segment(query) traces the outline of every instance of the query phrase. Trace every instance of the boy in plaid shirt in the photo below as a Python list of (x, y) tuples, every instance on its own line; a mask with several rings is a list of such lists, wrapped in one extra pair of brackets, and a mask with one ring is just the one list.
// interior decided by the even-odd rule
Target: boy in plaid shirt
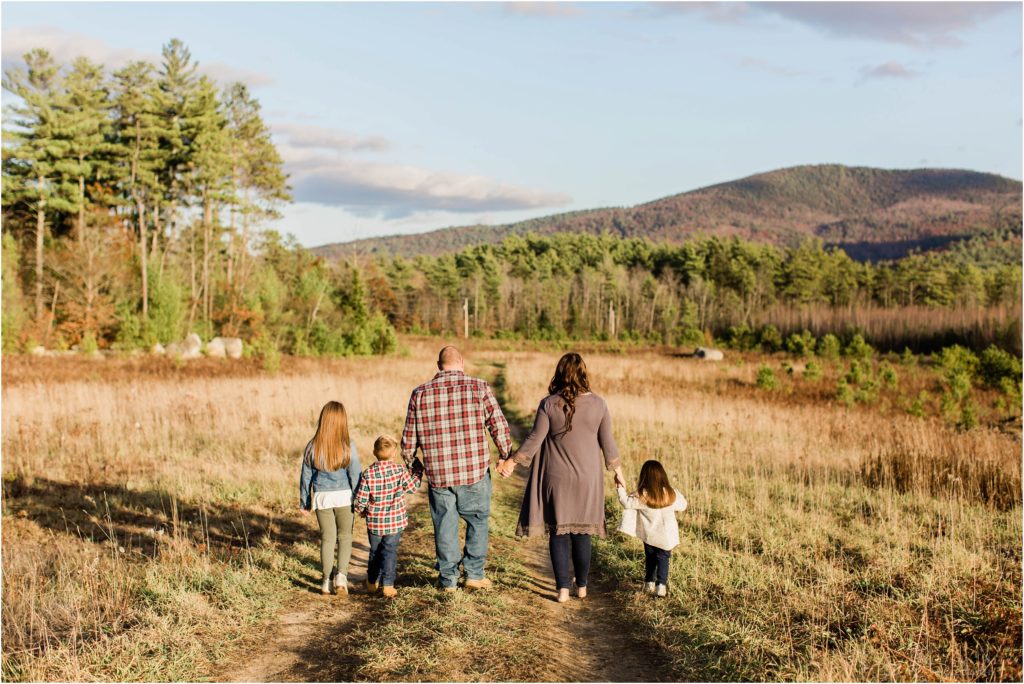
[(397, 553), (401, 535), (408, 522), (405, 500), (405, 492), (412, 493), (418, 488), (422, 475), (419, 468), (408, 469), (394, 460), (398, 453), (399, 443), (393, 437), (381, 436), (375, 441), (373, 451), (377, 461), (364, 472), (354, 500), (354, 510), (365, 517), (370, 547), (366, 585), (367, 591), (371, 595), (376, 593), (380, 584), (382, 595), (390, 599), (398, 594), (394, 586), (396, 577)]

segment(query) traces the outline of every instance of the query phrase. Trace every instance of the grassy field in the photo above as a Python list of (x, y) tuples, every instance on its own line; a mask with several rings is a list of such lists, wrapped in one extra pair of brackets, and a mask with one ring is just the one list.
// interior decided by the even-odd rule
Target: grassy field
[[(957, 430), (938, 418), (908, 417), (895, 400), (847, 409), (814, 383), (784, 376), (774, 392), (756, 387), (759, 358), (716, 365), (650, 352), (610, 353), (596, 348), (587, 354), (595, 391), (608, 399), (629, 479), (646, 458), (660, 458), (691, 506), (680, 518), (683, 542), (673, 554), (670, 599), (656, 602), (637, 596), (643, 555), (635, 540), (613, 536), (596, 546), (597, 571), (612, 585), (624, 619), (667, 652), (675, 679), (984, 679), (1021, 678), (1021, 484), (1019, 428)], [(399, 432), (410, 388), (430, 377), (437, 340), (406, 340), (410, 353), (397, 357), (327, 361), (284, 359), (276, 376), (264, 373), (256, 362), (203, 360), (177, 365), (165, 359), (3, 359), (3, 679), (8, 680), (193, 680), (205, 678), (274, 619), (316, 565), (315, 525), (294, 511), (299, 456), (325, 400), (340, 399), (350, 411), (354, 438), (366, 463), (374, 436)], [(484, 600), (438, 602), (427, 585), (432, 565), (425, 513), (415, 513), (404, 572), (414, 586), (386, 609), (390, 618), (362, 626), (370, 646), (348, 646), (360, 679), (528, 680), (543, 652), (543, 630), (514, 593), (524, 581), (517, 542), (510, 537), (515, 504), (496, 501), (493, 570), (502, 590)], [(472, 372), (500, 381), (509, 412), (530, 421), (559, 355), (554, 351), (516, 351), (492, 346), (468, 350)], [(928, 385), (927, 368), (905, 373), (904, 385)], [(466, 660), (459, 649), (474, 642), (487, 644), (480, 659)], [(452, 616), (473, 628), (451, 632)], [(618, 520), (617, 504), (608, 498), (609, 520)]]

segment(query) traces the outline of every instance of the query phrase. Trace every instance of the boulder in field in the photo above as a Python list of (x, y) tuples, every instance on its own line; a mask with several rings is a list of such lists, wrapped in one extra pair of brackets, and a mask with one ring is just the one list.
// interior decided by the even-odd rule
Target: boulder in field
[(237, 337), (231, 337), (227, 338), (222, 338), (224, 341), (225, 350), (228, 357), (232, 359), (238, 359), (242, 357), (243, 349), (243, 343), (241, 339)]
[(34, 356), (46, 356), (46, 348), (40, 345), (37, 345), (30, 350), (30, 354)]
[(168, 356), (176, 357), (181, 354), (181, 348), (179, 344), (174, 342), (170, 342), (166, 347), (165, 351)]
[(166, 351), (165, 347), (159, 343), (155, 343), (149, 352), (154, 355), (165, 355)]
[(698, 347), (694, 354), (695, 357), (703, 360), (712, 361), (720, 361), (724, 359), (724, 355), (721, 350), (704, 348), (705, 347)]
[(183, 342), (181, 346), (181, 359), (192, 359), (199, 358), (201, 355), (202, 342), (200, 337), (195, 333), (190, 333)]
[(226, 356), (224, 338), (219, 337), (215, 337), (207, 343), (205, 351), (207, 356), (215, 358), (225, 358)]

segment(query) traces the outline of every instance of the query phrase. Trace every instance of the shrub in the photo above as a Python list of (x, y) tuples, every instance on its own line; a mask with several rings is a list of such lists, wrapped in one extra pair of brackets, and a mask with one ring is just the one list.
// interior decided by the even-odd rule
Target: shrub
[(970, 430), (978, 425), (977, 411), (974, 402), (967, 401), (962, 404), (960, 415), (955, 426), (962, 430)]
[(759, 367), (756, 382), (758, 387), (767, 390), (772, 390), (776, 388), (778, 383), (773, 370), (768, 365), (763, 365)]
[(978, 368), (979, 360), (970, 350), (958, 345), (953, 345), (942, 350), (939, 355), (938, 362), (944, 373), (947, 378), (957, 374), (965, 374), (969, 377), (974, 375)]
[(846, 383), (853, 385), (858, 385), (864, 382), (870, 375), (870, 367), (865, 363), (854, 360), (850, 364), (849, 369), (845, 377)]
[(870, 359), (874, 353), (874, 349), (866, 342), (862, 336), (858, 333), (853, 336), (843, 351), (844, 355), (851, 358)]
[(887, 387), (894, 390), (898, 388), (898, 376), (894, 368), (888, 363), (886, 362), (881, 364), (879, 371), (879, 377), (885, 385)]
[(1004, 379), (1010, 380), (1017, 383), (1021, 382), (1022, 368), (1021, 359), (993, 345), (984, 350), (980, 356), (976, 374), (985, 386), (993, 388), (1000, 388)]
[(823, 358), (830, 359), (834, 359), (839, 357), (841, 348), (839, 339), (834, 335), (830, 333), (820, 338), (817, 345), (817, 354)]
[(705, 337), (703, 332), (699, 329), (695, 327), (681, 327), (678, 331), (675, 337), (675, 342), (676, 346), (701, 346), (705, 344)]
[(774, 326), (769, 324), (762, 328), (759, 335), (759, 344), (762, 350), (769, 353), (779, 352), (783, 346), (783, 341), (780, 331)]
[(900, 361), (902, 365), (910, 367), (916, 365), (918, 360), (916, 355), (908, 348), (910, 347), (905, 347), (900, 357)]
[(836, 399), (849, 407), (854, 403), (854, 394), (846, 380), (842, 377), (837, 381)]
[(872, 378), (866, 378), (854, 393), (854, 401), (861, 403), (873, 403), (878, 400), (879, 392), (879, 384)]
[(744, 351), (753, 349), (757, 343), (757, 337), (751, 328), (745, 324), (741, 324), (737, 326), (731, 326), (728, 330), (726, 336), (728, 346), (736, 350)]
[(810, 331), (804, 330), (801, 334), (793, 333), (787, 339), (785, 345), (787, 351), (795, 356), (804, 357), (813, 356), (817, 340)]
[(822, 370), (820, 365), (813, 361), (809, 361), (806, 365), (803, 374), (804, 379), (810, 381), (818, 381), (822, 376)]
[(918, 418), (923, 418), (926, 412), (926, 407), (931, 398), (926, 391), (921, 391), (917, 397), (907, 409), (907, 413)]
[(98, 345), (95, 333), (91, 329), (83, 335), (80, 345), (80, 350), (87, 355), (98, 351)]

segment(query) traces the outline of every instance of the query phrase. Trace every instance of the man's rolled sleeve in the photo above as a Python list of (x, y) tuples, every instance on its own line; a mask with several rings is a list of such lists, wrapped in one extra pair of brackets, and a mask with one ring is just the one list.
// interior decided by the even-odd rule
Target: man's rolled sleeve
[(511, 440), (510, 429), (497, 400), (490, 386), (485, 384), (485, 392), (484, 401), (486, 417), (486, 425), (502, 459), (507, 458), (511, 451)]
[(400, 445), (402, 458), (407, 467), (411, 467), (418, 447), (417, 435), (418, 431), (418, 418), (416, 408), (416, 393), (414, 392), (410, 397)]

